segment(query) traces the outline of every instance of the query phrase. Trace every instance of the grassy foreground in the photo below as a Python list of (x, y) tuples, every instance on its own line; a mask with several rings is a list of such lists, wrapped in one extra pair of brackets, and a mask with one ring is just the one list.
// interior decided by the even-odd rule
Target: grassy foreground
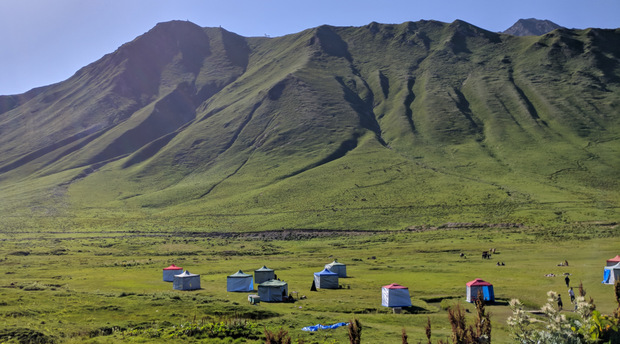
[[(465, 303), (465, 282), (478, 277), (494, 284), (497, 303), (488, 307), (493, 325), (493, 343), (510, 343), (505, 319), (511, 314), (507, 303), (510, 298), (520, 298), (528, 307), (537, 308), (544, 304), (547, 290), (554, 290), (563, 294), (567, 316), (572, 315), (562, 273), (569, 272), (573, 287), (581, 281), (601, 312), (609, 313), (616, 307), (612, 287), (600, 283), (605, 260), (618, 254), (618, 232), (615, 226), (580, 226), (545, 230), (520, 228), (439, 229), (418, 232), (360, 233), (353, 232), (325, 237), (301, 238), (297, 240), (259, 240), (248, 237), (227, 238), (177, 233), (117, 232), (38, 232), (0, 233), (0, 313), (2, 321), (0, 335), (26, 328), (60, 342), (114, 343), (119, 342), (178, 342), (181, 338), (158, 338), (128, 335), (130, 329), (169, 328), (188, 322), (204, 322), (244, 318), (257, 325), (255, 332), (262, 338), (263, 327), (274, 330), (285, 328), (293, 338), (313, 342), (348, 343), (346, 328), (311, 333), (300, 331), (303, 326), (344, 322), (357, 317), (363, 325), (362, 340), (369, 343), (394, 343), (400, 341), (401, 331), (405, 327), (411, 343), (424, 339), (424, 325), (430, 316), (434, 340), (448, 338), (450, 331), (445, 308), (458, 302), (473, 311), (473, 306)], [(248, 305), (246, 293), (226, 293), (226, 277), (240, 269), (250, 274), (263, 264), (274, 269), (279, 278), (288, 282), (290, 291), (308, 297), (293, 303)], [(335, 258), (346, 264), (350, 278), (339, 280), (344, 289), (310, 291), (313, 274)], [(187, 292), (173, 291), (171, 283), (162, 282), (162, 268), (175, 263), (201, 276), (202, 290)], [(409, 287), (414, 307), (396, 315), (381, 305), (380, 287), (390, 283), (398, 283)], [(496, 247), (497, 253), (489, 260), (481, 260), (481, 251)], [(254, 340), (238, 339), (234, 342), (265, 342), (261, 338)], [(570, 263), (567, 268), (556, 265), (566, 260)], [(233, 342), (229, 340), (211, 339), (215, 342)], [(505, 266), (496, 266), (497, 261), (505, 262)], [(182, 337), (189, 343), (197, 339)], [(558, 277), (544, 277), (553, 273)]]

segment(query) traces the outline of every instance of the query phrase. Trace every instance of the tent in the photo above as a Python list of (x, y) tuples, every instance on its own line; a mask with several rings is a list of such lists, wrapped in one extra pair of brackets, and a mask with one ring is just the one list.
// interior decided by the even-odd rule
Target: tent
[(495, 302), (494, 295), (493, 285), (490, 283), (478, 278), (466, 283), (467, 298), (466, 301), (474, 303), (477, 297), (478, 297), (478, 293), (481, 291), (483, 295), (485, 301)]
[(395, 283), (390, 284), (382, 287), (382, 306), (391, 307), (407, 307), (412, 305), (408, 288)]
[(256, 283), (256, 284), (260, 284), (264, 282), (269, 280), (276, 279), (275, 274), (273, 269), (270, 269), (265, 266), (262, 267), (254, 271), (254, 279)]
[(606, 265), (609, 266), (613, 266), (619, 263), (620, 263), (620, 255), (616, 255), (615, 257), (607, 260)]
[(339, 277), (344, 278), (348, 277), (347, 276), (346, 269), (346, 265), (342, 263), (340, 263), (336, 260), (335, 259), (332, 263), (325, 265), (326, 266), (324, 267), (332, 272), (337, 273)]
[(258, 294), (261, 302), (283, 302), (288, 295), (288, 285), (286, 282), (275, 280), (271, 280), (261, 283), (258, 287)]
[(201, 288), (200, 283), (200, 275), (190, 273), (189, 271), (185, 271), (180, 274), (174, 276), (173, 285), (173, 289), (178, 290), (193, 290)]
[(338, 289), (339, 287), (338, 274), (329, 270), (326, 268), (320, 272), (314, 273), (314, 280), (316, 288), (321, 289)]
[(253, 291), (253, 279), (252, 275), (244, 273), (240, 270), (234, 274), (227, 276), (227, 291), (232, 292), (244, 292)]
[(163, 281), (169, 282), (173, 282), (174, 278), (174, 275), (180, 274), (183, 270), (182, 268), (173, 264), (166, 268), (163, 268)]
[(602, 283), (607, 284), (615, 284), (616, 281), (620, 280), (620, 263), (618, 263), (612, 266), (606, 266), (604, 269), (604, 275)]

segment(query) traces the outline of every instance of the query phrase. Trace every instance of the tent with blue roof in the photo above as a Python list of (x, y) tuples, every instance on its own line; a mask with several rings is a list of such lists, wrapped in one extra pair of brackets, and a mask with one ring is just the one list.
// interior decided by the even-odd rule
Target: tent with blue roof
[(330, 270), (326, 268), (321, 271), (314, 273), (314, 280), (316, 288), (321, 289), (339, 289), (339, 278), (338, 274), (330, 271)]

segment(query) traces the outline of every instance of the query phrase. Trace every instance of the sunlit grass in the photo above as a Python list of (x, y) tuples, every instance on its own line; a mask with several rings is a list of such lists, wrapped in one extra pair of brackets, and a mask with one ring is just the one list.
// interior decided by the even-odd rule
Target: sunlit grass
[[(346, 341), (346, 331), (335, 331), (311, 335), (300, 330), (302, 326), (333, 323), (358, 318), (365, 327), (363, 339), (376, 342), (396, 342), (403, 327), (412, 339), (423, 339), (426, 319), (430, 316), (437, 339), (450, 333), (443, 304), (464, 303), (466, 281), (479, 277), (494, 283), (497, 300), (518, 298), (531, 307), (543, 305), (548, 290), (565, 291), (563, 273), (569, 271), (573, 287), (581, 282), (602, 312), (611, 312), (615, 307), (611, 288), (600, 283), (604, 261), (616, 254), (614, 229), (606, 227), (567, 228), (548, 230), (517, 228), (494, 228), (439, 230), (368, 235), (352, 235), (291, 241), (206, 238), (194, 235), (188, 236), (149, 237), (137, 232), (111, 237), (104, 233), (73, 237), (62, 233), (2, 234), (3, 245), (0, 254), (4, 258), (0, 273), (4, 276), (0, 291), (4, 303), (0, 307), (7, 328), (27, 326), (70, 342), (71, 338), (81, 338), (103, 327), (133, 328), (179, 324), (201, 318), (248, 317), (262, 326), (274, 329), (284, 327), (296, 338)], [(246, 293), (226, 293), (226, 277), (240, 269), (248, 273), (264, 265), (273, 268), (279, 278), (288, 282), (290, 291), (307, 298), (293, 303), (248, 305)], [(415, 312), (395, 315), (381, 305), (380, 286), (395, 282), (409, 287)], [(311, 291), (312, 276), (335, 258), (346, 264), (349, 278), (339, 280), (344, 289)], [(162, 268), (172, 263), (201, 275), (201, 290), (190, 292), (173, 291), (170, 283), (162, 281)], [(505, 321), (510, 312), (506, 303), (489, 306), (492, 317), (494, 342), (509, 343)], [(480, 259), (480, 252), (496, 247), (497, 253), (489, 260)], [(104, 337), (111, 342), (123, 341), (120, 335)], [(569, 267), (556, 266), (565, 260), (569, 261)], [(505, 262), (505, 266), (496, 266), (497, 261)], [(558, 277), (544, 277), (551, 272)], [(468, 258), (459, 257), (462, 251)]]

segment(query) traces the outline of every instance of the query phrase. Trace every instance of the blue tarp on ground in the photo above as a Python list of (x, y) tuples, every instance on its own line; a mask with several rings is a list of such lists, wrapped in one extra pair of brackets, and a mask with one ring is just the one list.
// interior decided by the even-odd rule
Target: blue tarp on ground
[(319, 324), (302, 328), (302, 331), (308, 331), (313, 332), (317, 331), (321, 329), (334, 329), (343, 326), (347, 326), (348, 324), (349, 323), (342, 322), (341, 323), (337, 323), (332, 325), (323, 325)]

